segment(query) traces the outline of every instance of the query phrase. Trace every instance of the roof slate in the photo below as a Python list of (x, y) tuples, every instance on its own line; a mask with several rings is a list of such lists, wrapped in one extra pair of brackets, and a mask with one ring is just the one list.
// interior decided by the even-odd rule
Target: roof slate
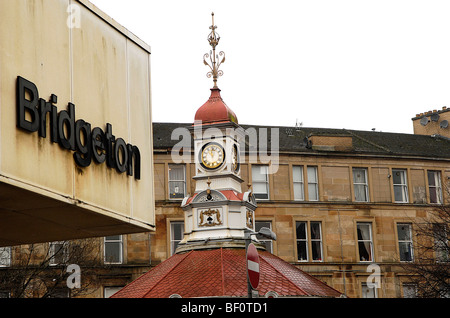
[[(271, 131), (278, 132), (279, 138), (279, 151), (303, 154), (326, 153), (326, 151), (320, 150), (315, 150), (308, 146), (307, 138), (312, 135), (347, 136), (349, 135), (353, 137), (353, 149), (351, 153), (357, 154), (422, 157), (444, 159), (450, 159), (450, 139), (444, 137), (408, 134), (371, 131), (365, 131), (342, 129), (320, 128), (301, 128), (297, 129), (293, 127), (241, 125), (244, 130), (259, 132), (265, 129), (267, 132), (267, 142), (270, 151), (271, 139)], [(185, 123), (153, 123), (153, 135), (154, 149), (170, 149), (181, 141), (181, 137), (175, 133), (172, 141), (172, 132), (177, 128), (189, 128), (193, 124)], [(246, 144), (248, 149), (254, 149), (253, 145), (249, 145), (247, 139)], [(190, 144), (193, 145), (192, 139)]]

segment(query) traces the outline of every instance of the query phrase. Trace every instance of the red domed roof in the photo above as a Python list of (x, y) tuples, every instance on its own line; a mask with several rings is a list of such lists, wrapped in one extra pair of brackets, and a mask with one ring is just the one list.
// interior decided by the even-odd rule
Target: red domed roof
[(227, 122), (232, 122), (238, 124), (238, 120), (235, 114), (224, 102), (220, 95), (220, 88), (211, 88), (211, 95), (207, 102), (197, 110), (195, 117), (195, 123), (200, 122), (203, 124), (207, 124)]

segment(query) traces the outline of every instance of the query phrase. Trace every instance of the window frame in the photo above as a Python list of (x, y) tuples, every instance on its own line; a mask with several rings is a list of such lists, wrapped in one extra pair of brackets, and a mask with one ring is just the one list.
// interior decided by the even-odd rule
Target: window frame
[[(0, 247), (0, 255), (3, 257), (0, 257), (0, 260), (2, 260), (0, 263), (0, 268), (4, 268), (11, 267), (12, 251), (11, 247)], [(2, 256), (6, 254), (8, 255), (4, 256)], [(3, 261), (4, 260), (6, 261)]]
[(437, 263), (446, 263), (450, 262), (450, 257), (449, 253), (450, 249), (449, 245), (448, 234), (449, 229), (447, 223), (433, 223), (432, 228), (434, 239), (433, 244), (433, 248), (435, 259)]
[[(310, 236), (311, 246), (311, 261), (314, 262), (323, 262), (324, 257), (323, 252), (323, 237), (322, 222), (318, 221), (309, 221)], [(312, 235), (312, 224), (314, 223), (318, 223), (319, 225), (320, 238), (318, 239), (314, 238), (313, 240)], [(313, 242), (319, 242), (320, 250), (320, 259), (314, 259), (313, 254)]]
[[(442, 182), (441, 175), (441, 171), (435, 170), (427, 170), (427, 180), (429, 199), (429, 203), (432, 204), (442, 204), (443, 202)], [(438, 202), (432, 202), (432, 199), (431, 190), (433, 188), (435, 189), (436, 201)], [(430, 185), (430, 173), (434, 174), (433, 175), (433, 178), (435, 182), (435, 185)]]
[[(305, 201), (305, 183), (304, 170), (304, 166), (302, 165), (293, 165), (292, 168), (292, 181), (293, 189), (294, 201)], [(295, 175), (294, 171), (297, 169), (301, 170), (300, 171), (297, 175), (301, 176), (301, 180), (296, 180), (294, 176), (296, 176)], [(297, 193), (298, 194), (300, 194), (301, 198), (299, 198), (296, 196), (296, 184), (300, 186), (300, 193)]]
[[(184, 221), (180, 220), (172, 220), (174, 221), (170, 221), (169, 225), (170, 229), (169, 238), (169, 246), (170, 256), (174, 255), (176, 250), (176, 248), (181, 241), (182, 241), (184, 237), (184, 233), (185, 225)], [(181, 225), (182, 227), (182, 231), (181, 236), (182, 236), (180, 240), (175, 239), (174, 236), (175, 230), (174, 226), (177, 225)], [(175, 247), (174, 244), (175, 242), (177, 242)]]
[[(110, 236), (106, 236), (104, 237), (103, 252), (103, 258), (104, 264), (118, 265), (123, 264), (124, 264), (124, 235), (114, 235)], [(106, 257), (107, 255), (106, 256), (107, 251), (106, 246), (109, 243), (118, 243), (119, 249), (119, 261), (115, 262), (116, 261), (108, 261)], [(113, 240), (111, 239), (107, 240), (107, 238), (113, 237), (115, 236), (119, 236), (119, 239)]]
[[(324, 247), (323, 228), (323, 222), (320, 220), (295, 220), (295, 240), (296, 262), (310, 262), (319, 263), (324, 262), (324, 250), (323, 245)], [(318, 223), (319, 225), (320, 239), (312, 238), (312, 223)], [(320, 259), (314, 259), (313, 254), (313, 242), (319, 242), (320, 250)], [(297, 234), (297, 224), (305, 224), (305, 238), (299, 238)], [(306, 256), (306, 259), (299, 259), (299, 242), (304, 242), (306, 250), (305, 252)]]
[[(309, 262), (309, 252), (308, 233), (308, 222), (306, 221), (296, 221), (295, 224), (296, 224), (295, 228), (295, 232), (296, 252), (296, 261), (299, 262)], [(305, 242), (306, 254), (306, 259), (299, 259), (299, 254), (298, 252), (299, 248), (298, 246), (299, 242)], [(299, 238), (297, 233), (298, 229), (298, 223), (303, 224), (305, 224), (305, 238)]]
[[(319, 201), (320, 198), (319, 193), (319, 183), (318, 166), (307, 166), (306, 177), (307, 177), (308, 195), (308, 201)], [(309, 173), (310, 169), (313, 169), (314, 171), (314, 175), (315, 181), (311, 181), (310, 175)], [(312, 199), (311, 196), (312, 191), (310, 191), (311, 187), (310, 189), (311, 185), (314, 189), (314, 191), (317, 197), (316, 199)]]
[[(183, 200), (185, 196), (186, 198), (187, 188), (187, 179), (186, 174), (187, 170), (185, 164), (179, 164), (169, 163), (168, 166), (168, 176), (167, 174), (168, 180), (168, 194), (169, 200), (175, 200), (173, 201), (179, 200)], [(183, 183), (182, 197), (178, 198), (174, 197), (171, 196), (171, 183)], [(170, 172), (173, 167), (179, 168), (182, 167), (183, 169), (183, 179), (171, 179), (171, 175)]]
[[(396, 168), (392, 168), (392, 180), (393, 190), (394, 202), (397, 203), (409, 203), (409, 195), (408, 190), (409, 192), (408, 183), (408, 175), (407, 177), (408, 172), (407, 169)], [(402, 173), (404, 177), (404, 183), (395, 183), (395, 179), (394, 175), (397, 173)], [(396, 190), (395, 192), (396, 187), (400, 187), (402, 195), (402, 200), (397, 200), (396, 195)]]
[[(415, 261), (414, 260), (414, 255), (413, 236), (412, 225), (411, 223), (403, 222), (398, 222), (397, 224), (396, 222), (397, 240), (399, 254), (399, 258), (400, 262), (406, 262), (406, 263)], [(400, 245), (403, 243), (404, 244), (408, 244), (409, 246), (410, 255), (411, 259), (409, 260), (402, 260), (402, 257)], [(411, 239), (407, 240), (400, 240), (399, 231), (399, 226), (408, 226), (409, 238)]]
[[(66, 241), (55, 241), (49, 243), (49, 265), (51, 266), (55, 266), (62, 265), (66, 263), (68, 258), (68, 245), (67, 247), (68, 242)], [(58, 261), (61, 259), (62, 257), (62, 261)], [(60, 250), (55, 250), (57, 248)], [(62, 247), (58, 246), (62, 245)]]
[(418, 288), (417, 284), (413, 283), (402, 283), (402, 298), (417, 298), (418, 292)]
[[(373, 287), (370, 287), (368, 283), (367, 285), (367, 282), (362, 282), (361, 285), (361, 298), (378, 298), (378, 293), (377, 288)], [(373, 297), (366, 297), (370, 292), (371, 294), (373, 290)], [(366, 291), (368, 292), (365, 292)]]
[[(255, 196), (256, 200), (270, 200), (270, 189), (269, 170), (269, 166), (267, 165), (261, 165), (257, 164), (259, 165), (253, 165), (251, 166), (252, 172), (252, 187), (253, 195)], [(256, 183), (254, 178), (255, 176), (255, 170), (258, 169), (262, 169), (260, 168), (265, 167), (266, 172), (264, 175), (265, 175), (265, 181), (260, 180), (256, 180)], [(266, 191), (265, 193), (261, 192), (256, 192), (255, 189), (255, 184), (265, 184)], [(258, 195), (263, 195), (263, 194), (267, 196), (266, 198), (258, 197)], [(263, 174), (259, 174), (259, 175), (263, 175)]]
[[(260, 242), (266, 246), (266, 250), (271, 253), (273, 253), (273, 240), (266, 238), (260, 235), (256, 235), (256, 237)], [(268, 227), (264, 225), (261, 223), (266, 223), (269, 225), (269, 229), (272, 230), (272, 221), (270, 220), (256, 220), (255, 223), (255, 232), (257, 232), (259, 231), (261, 227)], [(269, 249), (267, 249), (267, 244), (269, 247)]]
[[(354, 200), (356, 202), (370, 202), (369, 191), (368, 170), (368, 168), (364, 167), (352, 167), (353, 184)], [(364, 183), (356, 182), (355, 177), (355, 171), (363, 171), (364, 173)], [(362, 186), (364, 189), (365, 200), (358, 200), (357, 196), (357, 192), (356, 189), (358, 185), (358, 187)]]
[[(368, 263), (375, 262), (374, 243), (373, 230), (373, 226), (372, 222), (368, 221), (357, 221), (356, 224), (356, 239), (357, 245), (356, 245), (358, 253), (358, 262), (363, 263)], [(369, 234), (370, 238), (368, 239), (359, 239), (358, 231), (358, 227), (361, 225), (368, 225), (369, 227)], [(370, 259), (366, 260), (362, 260), (362, 255), (360, 247), (360, 243), (364, 244), (364, 246), (366, 242), (369, 242), (370, 246)]]
[[(108, 298), (115, 294), (116, 293), (120, 290), (126, 286), (103, 286), (103, 298)], [(107, 297), (108, 294), (110, 294), (111, 295)]]

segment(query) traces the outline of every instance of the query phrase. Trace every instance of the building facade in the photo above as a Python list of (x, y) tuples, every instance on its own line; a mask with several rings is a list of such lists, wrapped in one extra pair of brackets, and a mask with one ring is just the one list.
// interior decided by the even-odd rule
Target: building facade
[[(450, 141), (447, 137), (329, 129), (244, 126), (245, 130), (252, 132), (269, 131), (261, 136), (271, 135), (271, 130), (277, 130), (279, 137), (278, 158), (273, 157), (269, 163), (262, 163), (259, 159), (252, 162), (252, 145), (248, 143), (249, 153), (241, 165), (241, 176), (245, 183), (252, 187), (258, 203), (255, 216), (257, 227), (268, 226), (277, 234), (277, 241), (268, 243), (268, 247), (274, 254), (308, 272), (350, 297), (409, 297), (416, 293), (407, 264), (413, 264), (419, 248), (415, 235), (415, 228), (420, 220), (429, 218), (431, 212), (449, 200), (448, 186), (450, 177)], [(183, 212), (180, 207), (181, 199), (195, 191), (195, 181), (191, 179), (195, 174), (194, 157), (191, 162), (175, 163), (173, 153), (178, 140), (169, 140), (173, 130), (190, 124), (177, 124), (155, 123), (154, 128), (156, 218), (158, 230), (152, 238), (152, 262), (157, 263), (169, 257), (183, 236)], [(371, 288), (375, 282), (379, 288)]]
[[(60, 1), (30, 1), (19, 1), (11, 6), (2, 3), (0, 13), (6, 16), (0, 23), (12, 24), (16, 17), (22, 24), (13, 31), (4, 26), (0, 54), (2, 69), (1, 102), (2, 106), (0, 187), (2, 191), (0, 214), (0, 297), (108, 297), (171, 256), (190, 229), (186, 228), (183, 201), (200, 188), (204, 190), (208, 180), (196, 178), (198, 158), (194, 152), (196, 140), (191, 136), (192, 123), (151, 123), (150, 90), (150, 48), (107, 17), (86, 0)], [(259, 238), (268, 251), (319, 279), (349, 297), (376, 297), (395, 298), (416, 296), (413, 269), (423, 246), (418, 230), (419, 225), (432, 220), (433, 212), (449, 203), (450, 157), (449, 108), (419, 114), (413, 118), (414, 134), (404, 134), (319, 128), (254, 126), (242, 125), (239, 177), (243, 180), (242, 192), (251, 191), (257, 204), (253, 220), (256, 230), (266, 226), (278, 235), (276, 242)], [(35, 45), (27, 36), (29, 30), (57, 40), (58, 46)], [(448, 266), (448, 254), (442, 254), (442, 245), (430, 243), (433, 261)], [(82, 25), (68, 24), (67, 8), (79, 9)], [(10, 64), (17, 38), (27, 54), (38, 52), (33, 57), (19, 56)], [(141, 145), (140, 173), (124, 162), (137, 163), (133, 145)], [(97, 138), (91, 139), (96, 151), (90, 151), (82, 140), (90, 134), (107, 138), (104, 144)], [(111, 120), (118, 137), (114, 144), (115, 156), (103, 157), (102, 153), (112, 151)], [(61, 103), (68, 102), (67, 110), (56, 111), (57, 98)], [(77, 130), (78, 137), (65, 135), (63, 128)], [(56, 19), (42, 19), (39, 13), (51, 12)], [(75, 122), (75, 105), (82, 118)], [(37, 88), (48, 100), (38, 99)], [(131, 144), (127, 144), (120, 136), (129, 136)], [(228, 119), (235, 120), (235, 113), (227, 113)], [(23, 158), (35, 158), (35, 166)], [(17, 104), (18, 110), (3, 106)], [(92, 236), (97, 238), (64, 241)], [(60, 69), (68, 70), (62, 79)], [(126, 83), (109, 79), (128, 79)], [(38, 114), (43, 114), (42, 120), (36, 121)], [(54, 160), (56, 165), (48, 165), (48, 160)], [(91, 154), (97, 162), (91, 165)], [(78, 59), (80, 55), (91, 58)], [(68, 150), (76, 150), (75, 156)]]
[[(270, 162), (253, 161), (251, 142), (246, 142), (247, 155), (241, 159), (240, 173), (243, 187), (251, 187), (257, 201), (255, 216), (256, 229), (265, 226), (277, 234), (277, 240), (265, 242), (267, 250), (321, 280), (349, 297), (381, 297), (388, 298), (411, 297), (415, 295), (415, 287), (411, 280), (412, 273), (407, 267), (413, 265), (420, 248), (415, 234), (418, 221), (429, 218), (432, 211), (449, 202), (450, 156), (450, 139), (434, 136), (317, 128), (257, 127), (244, 125), (245, 132), (259, 132), (258, 136), (271, 136), (271, 129), (279, 134), (278, 157), (274, 156)], [(174, 150), (180, 141), (171, 137), (174, 130), (188, 128), (193, 124), (173, 123), (153, 123), (156, 232), (112, 236), (97, 239), (98, 252), (101, 267), (98, 271), (100, 279), (89, 293), (79, 297), (107, 297), (171, 256), (182, 239), (184, 232), (184, 213), (181, 206), (183, 199), (195, 192), (195, 162), (188, 146), (184, 150), (184, 161), (178, 162), (180, 151), (174, 157)], [(8, 261), (8, 249), (3, 248), (2, 271), (13, 267), (17, 248), (11, 248)], [(74, 290), (66, 290), (68, 295)], [(268, 133), (259, 133), (265, 129)]]

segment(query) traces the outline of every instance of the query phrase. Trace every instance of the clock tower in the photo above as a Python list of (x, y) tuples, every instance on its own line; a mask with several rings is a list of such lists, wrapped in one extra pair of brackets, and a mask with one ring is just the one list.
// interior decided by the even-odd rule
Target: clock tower
[[(220, 38), (216, 31), (213, 13), (213, 22), (208, 40), (212, 48), (211, 53), (204, 56), (204, 63), (212, 69), (207, 75), (214, 78), (214, 86), (207, 102), (197, 110), (191, 132), (194, 139), (195, 181), (196, 187), (194, 193), (184, 198), (181, 206), (184, 211), (185, 220), (184, 236), (173, 255), (112, 296), (112, 298), (144, 298), (243, 297), (252, 297), (256, 294), (260, 297), (303, 297), (307, 296), (322, 297), (340, 297), (340, 293), (294, 266), (271, 254), (255, 237), (255, 217), (256, 201), (249, 185), (246, 190), (240, 189), (242, 185), (240, 159), (244, 159), (244, 152), (240, 151), (244, 134), (233, 111), (225, 104), (220, 95), (220, 90), (217, 86), (217, 78), (223, 74), (219, 69), (220, 64), (224, 62), (224, 53), (215, 54), (215, 50)], [(259, 249), (257, 258), (249, 252), (250, 240)], [(259, 284), (249, 282), (249, 276), (260, 276)], [(274, 234), (262, 229), (258, 232), (274, 239)]]
[(229, 247), (244, 246), (244, 231), (249, 230), (255, 231), (255, 216), (256, 202), (249, 185), (247, 192), (242, 192), (242, 186), (243, 181), (240, 175), (241, 147), (244, 137), (243, 129), (239, 126), (237, 116), (225, 103), (220, 94), (221, 90), (217, 87), (217, 79), (224, 74), (219, 68), (225, 60), (224, 52), (216, 53), (216, 47), (221, 39), (216, 30), (213, 12), (211, 31), (207, 39), (213, 50), (204, 55), (204, 64), (210, 67), (210, 72), (206, 75), (213, 78), (214, 85), (209, 98), (196, 112), (194, 122), (190, 129), (194, 142), (195, 175), (193, 178), (196, 182), (195, 193), (191, 196), (184, 198), (182, 205), (185, 215), (185, 224), (184, 239), (178, 244), (177, 253), (188, 250), (218, 247)]

